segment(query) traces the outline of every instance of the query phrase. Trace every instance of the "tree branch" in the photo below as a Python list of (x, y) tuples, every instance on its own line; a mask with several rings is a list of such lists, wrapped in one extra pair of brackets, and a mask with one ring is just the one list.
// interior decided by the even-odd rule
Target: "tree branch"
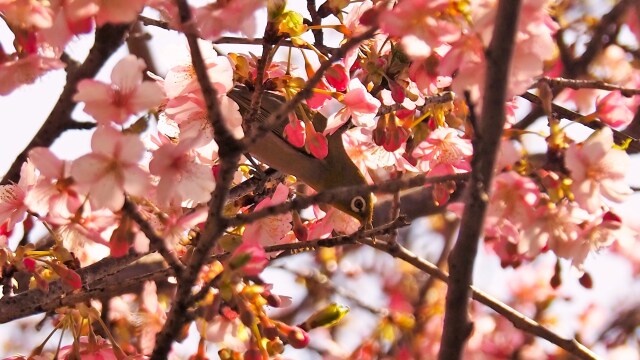
[(186, 322), (192, 290), (200, 272), (201, 268), (210, 257), (210, 253), (226, 227), (226, 222), (223, 216), (223, 210), (240, 157), (243, 151), (243, 144), (234, 138), (224, 123), (224, 117), (219, 106), (217, 92), (211, 85), (207, 70), (198, 45), (198, 39), (190, 8), (186, 0), (177, 0), (181, 23), (189, 45), (193, 65), (205, 102), (209, 121), (214, 129), (214, 140), (218, 144), (221, 163), (216, 183), (216, 187), (211, 196), (207, 220), (190, 257), (186, 269), (179, 278), (177, 291), (165, 324), (162, 330), (158, 333), (155, 346), (150, 358), (154, 360), (161, 360), (166, 359), (173, 342)]
[(472, 170), (469, 188), (469, 200), (465, 206), (461, 221), (461, 229), (448, 261), (451, 281), (447, 292), (443, 333), (439, 355), (439, 360), (448, 360), (461, 359), (465, 344), (473, 329), (468, 314), (468, 308), (473, 269), (480, 237), (482, 233), (495, 161), (505, 122), (505, 107), (508, 77), (516, 35), (521, 2), (517, 0), (501, 0), (498, 4), (496, 22), (491, 41), (485, 55), (487, 63), (487, 70), (482, 102), (483, 109), (480, 121), (480, 132), (474, 140), (474, 153), (471, 165)]
[[(640, 140), (627, 133), (612, 129), (615, 141), (618, 145), (628, 141), (627, 153), (631, 154), (640, 153)], [(583, 119), (585, 117), (578, 113), (558, 105), (552, 103), (552, 112), (560, 118), (575, 121)], [(595, 120), (584, 121), (580, 121), (580, 123), (595, 130), (599, 129), (605, 126), (601, 121), (593, 119)], [(535, 104), (540, 105), (542, 104), (542, 100), (537, 96), (531, 93), (527, 92), (519, 96)]]
[[(581, 359), (588, 360), (597, 360), (598, 356), (575, 339), (566, 339), (548, 329), (512, 308), (473, 286), (469, 285), (468, 290), (473, 299), (495, 311), (509, 321), (517, 328), (531, 334), (546, 340), (554, 344), (573, 355)], [(391, 245), (383, 241), (364, 238), (358, 241), (362, 243), (387, 253), (392, 256), (406, 262), (437, 279), (447, 283), (449, 287), (453, 286), (453, 280), (451, 276), (441, 270), (435, 265), (419, 257), (410, 251), (398, 244)]]
[(621, 94), (626, 97), (631, 97), (635, 95), (640, 95), (640, 89), (631, 88), (627, 88), (600, 80), (581, 80), (562, 78), (553, 78), (544, 76), (537, 82), (546, 82), (552, 89), (565, 88), (569, 88), (577, 90), (580, 89), (598, 89), (612, 91), (620, 91)]
[(408, 179), (394, 179), (378, 184), (363, 186), (357, 186), (343, 187), (326, 190), (311, 196), (302, 197), (298, 197), (288, 202), (267, 207), (261, 210), (248, 214), (239, 214), (229, 220), (229, 226), (236, 226), (251, 223), (263, 218), (270, 216), (287, 213), (293, 210), (300, 210), (315, 204), (330, 203), (340, 199), (350, 198), (357, 195), (365, 195), (372, 192), (377, 193), (394, 193), (404, 189), (414, 188), (428, 184), (439, 183), (449, 181), (459, 181), (467, 179), (471, 176), (467, 173), (459, 174), (430, 177), (426, 175), (417, 175)]
[[(48, 292), (35, 288), (14, 296), (0, 298), (0, 323), (6, 323), (21, 318), (45, 312), (50, 312), (62, 306), (68, 306), (94, 298), (100, 298), (106, 296), (115, 296), (130, 292), (134, 289), (138, 289), (143, 282), (165, 280), (175, 274), (172, 268), (166, 266), (158, 254), (132, 254), (119, 258), (106, 258), (94, 264), (88, 266), (78, 271), (83, 280), (83, 286), (81, 290), (70, 289), (62, 280), (57, 280), (50, 283)], [(394, 230), (405, 226), (409, 224), (403, 217), (375, 228), (353, 234), (321, 239), (317, 239), (301, 242), (274, 245), (265, 247), (265, 253), (280, 253), (284, 252), (288, 255), (293, 255), (305, 251), (312, 251), (322, 247), (326, 248), (356, 244), (356, 239), (363, 237), (373, 237), (385, 235)], [(210, 261), (227, 259), (230, 253), (226, 252), (208, 257)]]

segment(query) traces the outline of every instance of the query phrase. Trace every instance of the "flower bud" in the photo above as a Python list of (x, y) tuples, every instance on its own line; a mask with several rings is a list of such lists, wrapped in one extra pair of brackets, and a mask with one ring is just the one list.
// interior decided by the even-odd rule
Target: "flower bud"
[(261, 360), (263, 359), (262, 355), (258, 349), (249, 349), (244, 353), (243, 358), (245, 360)]
[(268, 353), (272, 356), (276, 355), (281, 354), (284, 352), (284, 346), (283, 342), (279, 339), (276, 339), (271, 341), (267, 342), (266, 348)]
[(297, 349), (301, 349), (306, 347), (309, 343), (309, 337), (307, 332), (297, 327), (292, 327), (288, 334), (286, 338), (288, 343), (293, 347)]

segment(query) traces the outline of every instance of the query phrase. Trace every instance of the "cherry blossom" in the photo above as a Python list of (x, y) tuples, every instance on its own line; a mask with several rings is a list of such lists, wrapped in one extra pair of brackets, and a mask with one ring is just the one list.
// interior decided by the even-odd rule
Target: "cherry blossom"
[(626, 103), (621, 94), (617, 91), (613, 91), (605, 96), (596, 100), (596, 116), (604, 123), (609, 126), (616, 128), (625, 127), (630, 124), (633, 119), (634, 113), (628, 108)]
[[(251, 224), (247, 225), (243, 234), (243, 242), (256, 242), (263, 246), (279, 244), (286, 234), (292, 230), (291, 220), (293, 219), (291, 214), (281, 214), (267, 217)], [(288, 199), (289, 191), (288, 187), (279, 183), (272, 197), (262, 200), (256, 207), (254, 211), (258, 211), (267, 207), (281, 203)]]
[(410, 0), (399, 2), (390, 12), (380, 15), (385, 19), (381, 23), (382, 29), (392, 35), (399, 37), (404, 50), (408, 56), (419, 59), (428, 57), (431, 53), (433, 48), (437, 47), (445, 43), (457, 41), (461, 34), (461, 30), (457, 23), (439, 17), (436, 14), (445, 12), (451, 4), (448, 0), (439, 0), (435, 1), (423, 0)]
[[(93, 360), (118, 360), (118, 356), (114, 352), (114, 350), (110, 344), (105, 340), (99, 337), (93, 341), (84, 336), (79, 338), (79, 342), (74, 345), (63, 346), (58, 353), (58, 357), (61, 359), (74, 359), (78, 354), (82, 359)], [(75, 347), (77, 344), (77, 354), (74, 352), (76, 351)]]
[(470, 158), (473, 152), (470, 140), (461, 138), (456, 130), (451, 128), (438, 128), (429, 134), (428, 138), (417, 146), (412, 155), (419, 160), (417, 167), (422, 171), (434, 176), (459, 173), (468, 172), (470, 169)]
[(0, 89), (0, 95), (6, 95), (23, 85), (30, 84), (36, 81), (42, 75), (52, 70), (61, 69), (65, 67), (64, 63), (58, 59), (35, 54), (28, 55), (28, 56), (14, 60), (5, 61), (0, 63)]
[(29, 153), (29, 158), (40, 174), (36, 183), (26, 196), (25, 201), (30, 210), (43, 216), (47, 215), (48, 220), (56, 223), (60, 223), (71, 217), (82, 205), (83, 200), (80, 196), (70, 180), (70, 162), (58, 159), (48, 148), (34, 148)]
[(193, 150), (195, 146), (199, 144), (199, 137), (182, 139), (178, 144), (168, 143), (161, 146), (153, 153), (153, 157), (149, 165), (150, 172), (160, 178), (157, 190), (157, 198), (160, 206), (176, 206), (184, 202), (190, 205), (205, 203), (210, 199), (211, 193), (215, 188), (215, 183), (211, 167), (194, 161), (196, 155)]
[(589, 212), (596, 212), (603, 206), (602, 197), (615, 202), (622, 202), (632, 191), (625, 181), (625, 172), (629, 166), (630, 158), (624, 151), (614, 148), (613, 135), (611, 129), (605, 127), (591, 135), (584, 143), (571, 145), (565, 154), (565, 165), (571, 173), (572, 184), (571, 188), (576, 201)]
[(126, 123), (130, 116), (159, 105), (164, 97), (162, 90), (154, 81), (143, 81), (142, 72), (146, 66), (143, 60), (136, 58), (133, 54), (125, 57), (116, 64), (111, 74), (111, 84), (89, 79), (85, 79), (79, 82), (77, 92), (73, 97), (74, 101), (85, 103), (84, 111), (94, 117), (98, 123), (105, 125), (112, 121), (118, 124)]
[(373, 125), (374, 118), (381, 104), (380, 101), (372, 96), (358, 79), (352, 79), (349, 83), (346, 94), (341, 102), (345, 105), (345, 107), (328, 117), (327, 124), (324, 134), (333, 134), (338, 128), (351, 119), (356, 126), (368, 127)]
[[(200, 89), (194, 69), (190, 59), (186, 59), (183, 64), (174, 66), (168, 71), (164, 81), (164, 89), (168, 98), (172, 99), (181, 95), (185, 95), (189, 93), (200, 93)], [(203, 51), (203, 56), (209, 77), (213, 86), (219, 94), (226, 94), (233, 86), (233, 69), (228, 58), (222, 56), (218, 56), (210, 50), (204, 50), (205, 46), (199, 45)]]
[(224, 32), (229, 32), (240, 33), (252, 38), (256, 31), (257, 21), (256, 16), (256, 11), (264, 7), (266, 2), (259, 0), (233, 0), (231, 1), (220, 1), (197, 8), (194, 12), (194, 16), (202, 37), (207, 40), (214, 41), (221, 37)]
[(25, 199), (28, 192), (34, 185), (36, 181), (35, 169), (32, 163), (27, 162), (22, 165), (20, 176), (20, 180), (18, 184), (0, 185), (0, 225), (6, 222), (8, 231), (12, 230), (16, 223), (23, 221), (26, 216), (27, 207), (25, 203)]
[(72, 9), (71, 11), (74, 17), (79, 17), (94, 16), (97, 26), (101, 26), (107, 23), (119, 24), (131, 22), (135, 20), (142, 10), (146, 2), (145, 0), (122, 1), (122, 0), (111, 1), (101, 0), (74, 0), (71, 4)]
[(263, 247), (259, 243), (251, 241), (243, 241), (243, 243), (232, 252), (232, 262), (236, 259), (243, 259), (241, 269), (242, 273), (248, 276), (257, 276), (261, 273), (268, 263), (268, 259)]
[(48, 7), (46, 3), (33, 0), (15, 0), (11, 1), (4, 1), (0, 2), (0, 10), (3, 14), (3, 18), (9, 23), (24, 29), (36, 28), (41, 29), (51, 27), (53, 22), (53, 11)]
[(123, 206), (125, 199), (125, 193), (133, 195), (143, 195), (148, 183), (148, 174), (140, 167), (139, 163), (144, 153), (144, 145), (136, 135), (126, 135), (108, 126), (100, 126), (93, 135), (91, 143), (92, 153), (83, 156), (73, 162), (71, 169), (71, 174), (81, 189), (87, 192), (92, 206), (96, 208), (107, 208), (113, 211), (119, 210)]

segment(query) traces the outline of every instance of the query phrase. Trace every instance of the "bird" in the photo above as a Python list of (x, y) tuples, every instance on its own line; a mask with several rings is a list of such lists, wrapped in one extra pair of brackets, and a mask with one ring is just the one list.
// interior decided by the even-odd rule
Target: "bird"
[[(249, 146), (248, 151), (255, 158), (281, 172), (292, 175), (305, 183), (318, 192), (329, 189), (353, 186), (363, 186), (368, 185), (366, 179), (348, 155), (344, 147), (342, 135), (348, 126), (344, 126), (328, 136), (328, 155), (323, 159), (319, 159), (292, 145), (283, 137), (286, 120), (267, 131), (259, 139)], [(371, 193), (363, 196), (359, 194), (346, 199), (337, 199), (330, 204), (337, 209), (359, 220), (362, 226), (366, 226), (372, 222), (373, 210), (373, 197)], [(265, 92), (262, 98), (260, 109), (257, 119), (264, 122), (273, 112), (278, 110), (286, 100), (283, 96), (270, 92)], [(236, 85), (227, 95), (238, 104), (242, 117), (246, 116), (249, 111), (253, 92), (247, 87), (243, 85)], [(318, 112), (312, 115), (310, 110), (305, 105), (295, 112), (305, 111), (308, 118), (314, 118), (314, 125), (320, 132), (326, 125), (327, 118)]]

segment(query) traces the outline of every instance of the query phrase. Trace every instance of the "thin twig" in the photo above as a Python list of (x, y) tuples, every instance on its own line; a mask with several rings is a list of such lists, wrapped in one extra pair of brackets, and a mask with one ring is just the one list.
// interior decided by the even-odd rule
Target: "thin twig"
[[(251, 39), (243, 37), (224, 36), (212, 42), (215, 44), (222, 44), (249, 45), (262, 46), (264, 41), (263, 38), (255, 38)], [(152, 26), (167, 30), (180, 31), (171, 27), (168, 22), (147, 17), (139, 14), (138, 19), (144, 26)], [(294, 45), (291, 40), (280, 40), (277, 45), (288, 47), (299, 47), (298, 45)], [(335, 48), (323, 46), (322, 48), (326, 51), (333, 51)], [(304, 44), (303, 47), (309, 50), (313, 49)]]
[[(614, 129), (612, 129), (614, 136), (615, 143), (621, 144), (628, 141), (627, 153), (631, 154), (640, 153), (640, 139), (636, 138)], [(560, 118), (574, 121), (579, 120), (584, 120), (584, 116), (576, 112), (563, 107), (556, 104), (552, 104), (552, 112)], [(595, 118), (594, 120), (584, 121), (580, 121), (580, 123), (595, 130), (602, 128), (602, 127), (607, 126)], [(541, 105), (542, 101), (539, 97), (529, 92), (527, 92), (519, 96), (537, 105)]]
[(544, 82), (553, 88), (568, 88), (577, 90), (580, 89), (598, 89), (612, 91), (620, 91), (621, 94), (626, 97), (631, 97), (635, 95), (640, 95), (640, 89), (634, 88), (627, 88), (600, 80), (581, 80), (562, 78), (543, 77), (537, 81), (540, 82)]
[(288, 101), (284, 103), (280, 108), (272, 113), (266, 121), (259, 123), (260, 126), (254, 131), (252, 135), (245, 139), (244, 143), (245, 147), (249, 147), (261, 138), (263, 134), (273, 128), (275, 124), (279, 123), (293, 111), (302, 101), (307, 99), (313, 94), (312, 90), (321, 80), (325, 73), (333, 63), (344, 57), (350, 49), (358, 45), (363, 41), (372, 37), (378, 29), (372, 28), (363, 33), (350, 39), (339, 48), (335, 50), (330, 58), (322, 63), (311, 78), (307, 80), (305, 86)]
[(137, 223), (141, 230), (149, 240), (152, 248), (160, 253), (165, 260), (174, 270), (177, 275), (181, 274), (185, 267), (183, 263), (179, 259), (175, 251), (169, 249), (166, 243), (166, 240), (156, 233), (152, 226), (142, 216), (137, 209), (135, 204), (129, 199), (126, 199), (122, 210), (132, 219)]
[[(515, 327), (526, 332), (546, 340), (554, 344), (573, 355), (581, 359), (588, 360), (597, 360), (598, 356), (575, 339), (565, 339), (557, 334), (486, 293), (475, 287), (470, 285), (469, 290), (473, 299), (484, 305), (492, 309), (512, 323)], [(450, 276), (435, 265), (419, 257), (405, 248), (399, 245), (391, 246), (387, 243), (379, 240), (373, 241), (366, 238), (359, 240), (362, 243), (387, 253), (392, 256), (406, 262), (437, 279), (443, 281), (451, 286), (452, 280)]]

